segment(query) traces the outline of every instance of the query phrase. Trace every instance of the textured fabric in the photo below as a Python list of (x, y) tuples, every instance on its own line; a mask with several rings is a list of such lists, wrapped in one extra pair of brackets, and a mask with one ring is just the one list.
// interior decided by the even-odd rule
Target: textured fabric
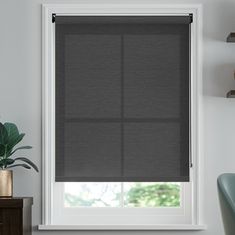
[(186, 15), (187, 16), (150, 16), (146, 17), (132, 16), (121, 16), (123, 17), (115, 16), (101, 16), (97, 17), (83, 16), (56, 16), (55, 20), (56, 24), (93, 24), (97, 23), (108, 24), (115, 24), (122, 23), (127, 24), (125, 23), (138, 24), (186, 24), (190, 24), (191, 20), (191, 17)]
[(190, 16), (122, 17), (104, 17), (56, 16), (56, 181), (80, 181), (93, 182), (138, 181), (142, 182), (173, 181), (181, 182), (189, 180), (190, 143), (189, 139), (190, 87)]

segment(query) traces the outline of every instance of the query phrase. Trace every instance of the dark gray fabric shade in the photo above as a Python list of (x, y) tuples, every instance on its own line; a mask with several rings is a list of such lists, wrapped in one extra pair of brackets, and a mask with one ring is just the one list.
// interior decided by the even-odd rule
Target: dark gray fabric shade
[(192, 19), (191, 20), (191, 16), (150, 16), (146, 17), (134, 16), (120, 16), (122, 17), (116, 16), (101, 16), (97, 17), (83, 16), (56, 16), (55, 20), (56, 24), (93, 24), (93, 25), (97, 23), (100, 24), (117, 24), (121, 23), (128, 24), (126, 23), (137, 24), (190, 24)]
[(190, 143), (189, 138), (190, 114), (190, 16), (149, 16), (116, 17), (108, 16), (104, 17), (60, 16), (56, 16), (56, 110), (56, 181), (65, 182), (73, 181), (94, 182), (124, 182), (128, 181), (153, 182), (161, 181), (170, 182), (180, 182), (189, 181), (189, 175)]

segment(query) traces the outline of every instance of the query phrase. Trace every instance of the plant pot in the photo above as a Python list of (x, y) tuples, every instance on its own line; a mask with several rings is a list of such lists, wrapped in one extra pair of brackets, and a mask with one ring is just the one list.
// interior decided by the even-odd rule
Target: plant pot
[(12, 170), (0, 170), (0, 197), (12, 197), (13, 195), (13, 174)]

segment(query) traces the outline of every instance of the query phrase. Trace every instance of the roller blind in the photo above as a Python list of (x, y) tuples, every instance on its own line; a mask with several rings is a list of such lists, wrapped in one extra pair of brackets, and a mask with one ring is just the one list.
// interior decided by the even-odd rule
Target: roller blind
[(177, 182), (189, 181), (190, 140), (189, 136), (190, 116), (190, 16), (87, 16), (55, 16), (55, 41), (56, 119), (55, 180), (61, 182), (78, 181), (87, 182), (156, 182), (160, 181)]

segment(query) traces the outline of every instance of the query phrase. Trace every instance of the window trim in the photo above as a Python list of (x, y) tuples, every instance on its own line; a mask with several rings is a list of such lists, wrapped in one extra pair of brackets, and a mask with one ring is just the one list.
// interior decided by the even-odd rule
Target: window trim
[[(54, 85), (55, 81), (54, 70), (54, 54), (55, 56), (54, 41), (55, 37), (54, 32), (54, 24), (52, 22), (52, 13), (64, 15), (126, 15), (183, 15), (193, 13), (193, 22), (191, 26), (191, 119), (191, 160), (193, 164), (193, 169), (190, 173), (193, 178), (192, 187), (192, 225), (171, 225), (167, 226), (161, 225), (151, 226), (141, 225), (137, 227), (127, 226), (122, 227), (114, 226), (113, 229), (130, 230), (158, 230), (169, 230), (173, 229), (180, 230), (190, 229), (194, 230), (196, 228), (201, 229), (205, 227), (202, 225), (202, 214), (203, 202), (202, 198), (203, 188), (203, 157), (202, 96), (202, 4), (170, 4), (166, 5), (158, 4), (42, 4), (42, 74), (43, 78), (42, 85), (42, 167), (42, 225), (39, 226), (40, 229), (54, 229), (69, 230), (69, 226), (53, 226), (51, 223), (51, 208), (53, 200), (52, 196), (54, 175), (54, 160), (55, 152), (53, 146), (55, 146), (54, 134), (55, 111), (55, 89)], [(93, 228), (89, 226), (71, 226), (72, 230), (76, 229), (89, 230), (96, 230), (112, 229), (112, 226), (94, 226)]]

